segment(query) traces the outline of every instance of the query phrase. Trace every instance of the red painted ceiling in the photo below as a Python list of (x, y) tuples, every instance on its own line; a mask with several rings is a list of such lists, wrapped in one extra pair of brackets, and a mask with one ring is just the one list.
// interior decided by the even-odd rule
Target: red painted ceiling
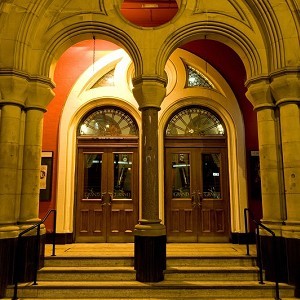
[(155, 0), (151, 1), (131, 0), (124, 0), (121, 7), (121, 12), (126, 19), (132, 23), (139, 26), (146, 27), (155, 27), (164, 24), (168, 22), (177, 14), (178, 8), (176, 0)]

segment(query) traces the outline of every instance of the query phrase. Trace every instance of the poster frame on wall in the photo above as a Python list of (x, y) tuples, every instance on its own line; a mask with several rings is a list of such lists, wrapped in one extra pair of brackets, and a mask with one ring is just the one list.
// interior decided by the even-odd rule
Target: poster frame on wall
[(42, 201), (51, 201), (52, 191), (52, 182), (53, 162), (53, 151), (43, 151), (41, 156), (41, 160), (40, 181), (40, 195), (39, 200)]

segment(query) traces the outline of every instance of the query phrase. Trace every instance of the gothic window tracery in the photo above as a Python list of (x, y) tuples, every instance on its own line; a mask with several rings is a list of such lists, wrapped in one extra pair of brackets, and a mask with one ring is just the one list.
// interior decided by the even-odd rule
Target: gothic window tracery
[(93, 88), (109, 86), (114, 86), (114, 73), (115, 69), (112, 70), (108, 72), (104, 75), (98, 80), (97, 81), (92, 87)]
[(189, 136), (225, 136), (225, 131), (224, 127), (218, 117), (208, 110), (200, 107), (190, 107), (182, 110), (175, 114), (171, 119), (168, 124), (166, 131), (166, 136), (182, 136), (180, 137)]
[(214, 86), (206, 76), (196, 69), (190, 66), (187, 66), (187, 82), (186, 86), (189, 87), (203, 87), (212, 89), (216, 89), (215, 88)]
[(104, 136), (117, 137), (123, 136), (132, 137), (138, 135), (138, 128), (136, 123), (134, 119), (126, 112), (118, 108), (112, 107), (105, 107), (103, 108), (99, 108), (91, 113), (83, 119), (79, 126), (78, 132), (78, 136), (91, 136), (106, 137)]

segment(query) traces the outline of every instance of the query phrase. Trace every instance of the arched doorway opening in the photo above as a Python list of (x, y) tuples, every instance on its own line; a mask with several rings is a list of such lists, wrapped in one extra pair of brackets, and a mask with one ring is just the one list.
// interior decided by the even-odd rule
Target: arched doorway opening
[(86, 114), (79, 124), (77, 131), (77, 157), (76, 180), (77, 184), (75, 200), (75, 242), (133, 242), (133, 230), (138, 218), (138, 198), (139, 193), (138, 180), (138, 127), (133, 117), (123, 109), (111, 106), (96, 108)]
[(221, 119), (216, 113), (204, 107), (198, 106), (190, 106), (176, 111), (168, 121), (165, 131), (165, 199), (167, 234), (168, 242), (228, 242), (230, 229), (228, 160), (226, 131)]

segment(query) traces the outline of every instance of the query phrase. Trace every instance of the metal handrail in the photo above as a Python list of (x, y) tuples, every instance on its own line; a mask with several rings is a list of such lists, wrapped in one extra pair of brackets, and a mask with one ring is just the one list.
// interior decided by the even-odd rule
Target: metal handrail
[(247, 255), (251, 255), (249, 254), (248, 227), (248, 215), (253, 223), (256, 225), (256, 235), (257, 235), (256, 239), (257, 257), (257, 261), (259, 268), (259, 282), (260, 284), (264, 284), (263, 279), (263, 271), (262, 252), (260, 238), (259, 227), (261, 227), (272, 235), (272, 248), (273, 256), (275, 271), (275, 299), (277, 300), (281, 300), (280, 296), (279, 295), (279, 285), (277, 260), (276, 241), (276, 237), (274, 232), (263, 224), (258, 220), (255, 219), (253, 213), (247, 208), (245, 208), (244, 211), (245, 230), (246, 234), (246, 247)]
[(12, 300), (17, 300), (18, 298), (17, 296), (19, 276), (18, 270), (19, 264), (18, 265), (20, 252), (21, 244), (21, 239), (25, 234), (34, 229), (37, 228), (36, 242), (35, 247), (35, 254), (34, 252), (35, 258), (34, 281), (33, 285), (37, 285), (37, 274), (39, 262), (40, 242), (40, 229), (41, 225), (45, 222), (49, 215), (53, 212), (53, 226), (52, 249), (52, 255), (50, 256), (55, 256), (55, 247), (56, 225), (56, 209), (52, 209), (47, 212), (47, 213), (43, 219), (37, 223), (19, 233), (17, 240), (17, 244), (15, 253), (14, 258), (14, 270), (13, 274), (14, 292)]

